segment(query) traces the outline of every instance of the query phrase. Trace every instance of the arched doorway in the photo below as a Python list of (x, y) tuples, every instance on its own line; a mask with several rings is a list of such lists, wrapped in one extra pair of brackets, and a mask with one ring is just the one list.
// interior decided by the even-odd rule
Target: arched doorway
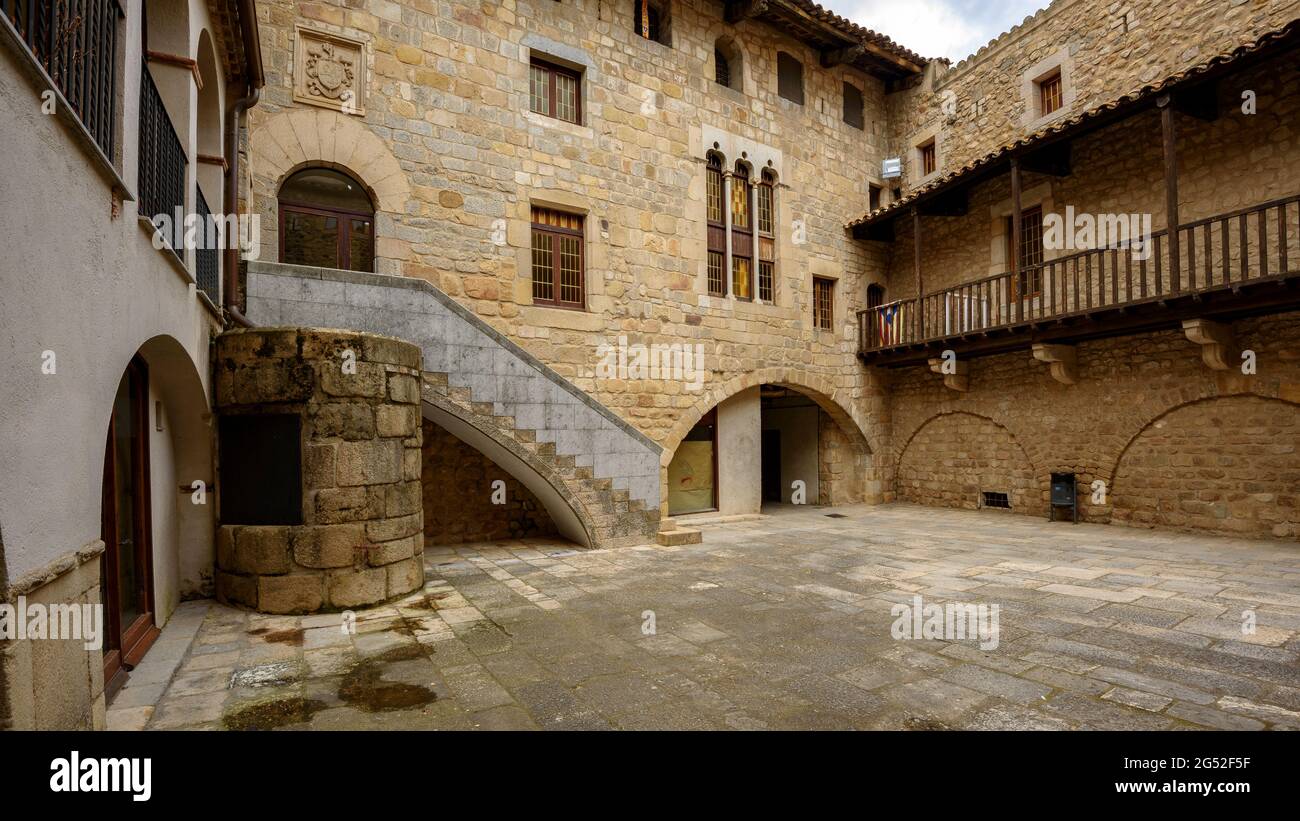
[(823, 392), (783, 379), (740, 387), (688, 421), (684, 419), (665, 471), (667, 513), (672, 517), (712, 511), (724, 515), (756, 513), (769, 504), (837, 505), (868, 501), (875, 479), (870, 447), (862, 430), (847, 411)]
[(106, 424), (101, 494), (101, 537), (106, 545), (101, 567), (101, 595), (105, 610), (104, 668), (106, 691), (111, 694), (124, 682), (130, 669), (141, 660), (181, 599), (211, 596), (214, 561), (212, 501), (212, 444), (207, 393), (195, 364), (178, 341), (170, 336), (157, 336), (140, 346), (123, 369)]

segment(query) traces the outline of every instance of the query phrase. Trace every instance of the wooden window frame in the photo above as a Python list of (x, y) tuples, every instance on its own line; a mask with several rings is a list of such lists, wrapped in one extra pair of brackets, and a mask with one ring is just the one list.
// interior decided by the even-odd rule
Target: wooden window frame
[[(842, 103), (842, 121), (846, 124), (859, 130), (865, 130), (865, 97), (861, 89), (849, 82), (843, 80)], [(856, 93), (857, 113), (858, 118), (856, 122), (849, 118), (849, 112), (850, 92)]]
[[(1019, 275), (1011, 282), (1013, 299), (1038, 297), (1042, 290), (1042, 267), (1045, 257), (1043, 246), (1043, 213), (1041, 204), (1022, 209), (1021, 216), (1021, 246), (1019, 250)], [(1012, 216), (1008, 214), (1005, 218), (1005, 238), (1006, 269), (1008, 274), (1012, 270), (1013, 254), (1017, 252), (1013, 247)], [(1029, 257), (1029, 251), (1036, 248), (1038, 256), (1037, 262)], [(1034, 218), (1037, 218), (1036, 228), (1033, 232), (1025, 229), (1034, 226)], [(1030, 270), (1034, 268), (1032, 281), (1029, 277)], [(1037, 243), (1035, 247), (1033, 234), (1037, 234)]]
[[(820, 331), (834, 331), (834, 309), (836, 280), (828, 277), (813, 276), (812, 301), (814, 327)], [(825, 307), (825, 324), (821, 323), (822, 308), (819, 290), (819, 286), (827, 291), (828, 295), (827, 303)]]
[(363, 273), (374, 273), (376, 258), (376, 223), (374, 214), (343, 209), (338, 209), (312, 204), (280, 199), (278, 211), (278, 229), (280, 233), (279, 252), (278, 262), (285, 263), (285, 216), (287, 212), (300, 213), (338, 218), (340, 225), (336, 242), (336, 270), (351, 270), (351, 222), (353, 218), (364, 219), (371, 224), (370, 242), (371, 269)]
[[(733, 172), (730, 207), (732, 216), (730, 225), (732, 260), (730, 276), (732, 280), (733, 295), (737, 300), (753, 301), (757, 268), (755, 262), (756, 257), (757, 233), (755, 226), (756, 217), (753, 190), (754, 185), (750, 175), (750, 170), (744, 162), (738, 162)], [(736, 280), (736, 274), (742, 261), (748, 262), (748, 275), (746, 292), (742, 293)], [(746, 226), (737, 225), (735, 203), (743, 201)], [(737, 191), (743, 192), (743, 198), (738, 198)]]
[(921, 178), (927, 177), (934, 173), (938, 170), (937, 157), (937, 140), (932, 139), (917, 147), (918, 153), (918, 162), (920, 166), (921, 174)]
[[(756, 241), (756, 251), (753, 266), (754, 292), (758, 300), (770, 303), (774, 301), (776, 270), (775, 250), (777, 213), (776, 194), (776, 177), (770, 170), (764, 169), (760, 175), (759, 182), (755, 185), (754, 226)], [(767, 226), (764, 227), (764, 214), (765, 210)]]
[[(537, 57), (530, 57), (529, 86), (529, 110), (534, 113), (580, 126), (583, 121), (583, 76), (581, 71), (563, 66)], [(563, 75), (573, 80), (575, 84), (574, 105), (574, 119), (568, 119), (558, 115), (557, 75)], [(532, 69), (539, 69), (547, 73), (548, 93), (548, 111), (538, 111), (532, 107)]]
[[(730, 207), (726, 189), (724, 171), (724, 162), (721, 156), (712, 152), (707, 156), (706, 173), (706, 284), (707, 292), (710, 296), (725, 297), (729, 291), (729, 284), (730, 273), (727, 269), (726, 257), (727, 243), (727, 211)], [(719, 266), (720, 275), (718, 279), (719, 287), (715, 288), (711, 264), (713, 255), (718, 255), (722, 258)], [(716, 188), (718, 200), (717, 214), (712, 213), (712, 192)]]
[[(803, 62), (789, 52), (779, 51), (777, 55), (776, 67), (777, 71), (777, 91), (780, 98), (799, 105), (805, 105), (806, 91), (804, 83)], [(798, 90), (798, 99), (787, 96), (781, 91), (781, 59), (783, 55), (797, 68)]]
[[(582, 227), (578, 229), (570, 229), (531, 221), (529, 273), (533, 304), (569, 310), (586, 311), (585, 233), (586, 217), (582, 214), (541, 206), (533, 206), (537, 208), (567, 214), (578, 219)], [(562, 301), (559, 296), (561, 289), (560, 255), (558, 237), (574, 237), (578, 239), (578, 286), (581, 297), (581, 302)], [(536, 297), (537, 283), (533, 276), (532, 243), (531, 238), (538, 233), (552, 235), (551, 265), (551, 298)]]
[(1054, 114), (1064, 107), (1064, 97), (1063, 72), (1058, 68), (1035, 84), (1038, 92), (1039, 116), (1044, 117)]

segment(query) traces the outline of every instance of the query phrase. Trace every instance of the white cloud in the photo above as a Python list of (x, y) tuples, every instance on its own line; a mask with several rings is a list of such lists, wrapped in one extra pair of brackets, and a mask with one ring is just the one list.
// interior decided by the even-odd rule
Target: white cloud
[(887, 36), (904, 46), (926, 57), (947, 57), (955, 61), (965, 58), (997, 36), (1047, 4), (1050, 0), (828, 0), (822, 0), (823, 4), (857, 23)]

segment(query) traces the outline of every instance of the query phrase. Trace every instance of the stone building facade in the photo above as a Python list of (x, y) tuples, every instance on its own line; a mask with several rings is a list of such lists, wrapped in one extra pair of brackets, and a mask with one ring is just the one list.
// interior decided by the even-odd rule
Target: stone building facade
[[(608, 0), (497, 3), (263, 3), (262, 37), (272, 58), (267, 89), (250, 128), (247, 202), (262, 217), (264, 249), (280, 248), (278, 211), (285, 181), (302, 167), (341, 169), (369, 190), (374, 206), (376, 273), (425, 280), (661, 447), (660, 516), (695, 510), (676, 484), (714, 488), (711, 507), (725, 513), (755, 513), (764, 500), (762, 431), (776, 427), (763, 396), (791, 388), (820, 405), (815, 463), (803, 480), (819, 503), (902, 500), (979, 507), (986, 491), (1008, 495), (1013, 510), (1045, 515), (1050, 474), (1073, 472), (1080, 488), (1103, 476), (1120, 496), (1080, 506), (1083, 518), (1293, 537), (1287, 492), (1214, 485), (1169, 493), (1208, 497), (1195, 503), (1132, 495), (1145, 426), (1184, 403), (1232, 393), (1221, 374), (1197, 372), (1198, 345), (1149, 333), (1079, 346), (1079, 383), (1061, 386), (1027, 353), (964, 361), (973, 389), (955, 396), (928, 368), (858, 362), (861, 309), (916, 296), (916, 248), (909, 219), (894, 219), (889, 242), (843, 228), (860, 214), (902, 212), (919, 193), (971, 177), (960, 217), (923, 216), (920, 261), (928, 294), (1006, 271), (1011, 193), (1007, 175), (978, 174), (988, 155), (1032, 140), (1288, 25), (1300, 12), (1297, 2), (1177, 3), (1058, 0), (957, 65), (920, 57), (811, 3), (650, 2), (655, 31), (641, 32), (646, 4)], [(1294, 194), (1296, 75), (1266, 61), (1215, 86), (1220, 117), (1187, 120), (1179, 132), (1182, 223)], [(1068, 175), (1030, 166), (1021, 176), (1022, 204), (1043, 209), (1150, 214), (1157, 233), (1166, 215), (1160, 113), (1152, 107), (1071, 138)], [(711, 287), (710, 171), (713, 157), (723, 172), (726, 203), (739, 185), (736, 161), (758, 182), (765, 169), (775, 180), (771, 299), (736, 299), (734, 232), (725, 259), (726, 297)], [(568, 215), (579, 226), (584, 273), (579, 306), (555, 307), (535, 298), (532, 235), (537, 208)], [(698, 391), (679, 378), (610, 378), (600, 367), (611, 345), (703, 344), (706, 374)], [(1295, 376), (1290, 351), (1281, 344), (1257, 381), (1232, 383), (1246, 393), (1293, 402)], [(537, 104), (535, 80), (556, 74), (575, 88), (575, 107), (561, 116)], [(517, 513), (495, 509), (448, 525), (455, 531), (518, 532)], [(329, 89), (311, 77), (331, 52), (346, 69)], [(1094, 392), (1133, 416), (1128, 429), (1112, 429)], [(1059, 77), (1059, 108), (1040, 111), (1040, 83)], [(1246, 87), (1262, 102), (1253, 119), (1231, 115)], [(816, 312), (817, 280), (832, 290), (829, 322)], [(1156, 396), (1146, 376), (1168, 370), (1168, 390)], [(901, 159), (902, 177), (884, 179), (882, 161)], [(713, 477), (698, 444), (712, 436)], [(1109, 373), (1135, 372), (1130, 394)], [(789, 61), (799, 63), (798, 93), (790, 93)], [(837, 35), (856, 45), (846, 52), (827, 43)], [(735, 232), (735, 216), (727, 206), (722, 230)], [(1273, 485), (1292, 476), (1282, 458)]]

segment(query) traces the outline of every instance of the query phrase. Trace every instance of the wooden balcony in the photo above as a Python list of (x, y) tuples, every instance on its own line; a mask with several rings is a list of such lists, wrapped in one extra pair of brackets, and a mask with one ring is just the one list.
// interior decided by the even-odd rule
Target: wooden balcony
[(895, 366), (921, 364), (949, 349), (967, 358), (1029, 348), (1036, 343), (1071, 343), (1083, 340), (1176, 328), (1187, 318), (1223, 319), (1300, 309), (1300, 198), (1299, 194), (1181, 225), (1172, 244), (1167, 230), (1153, 233), (1144, 249), (1139, 245), (1082, 251), (1053, 259), (1018, 272), (1000, 274), (858, 312), (859, 356), (865, 363)]

